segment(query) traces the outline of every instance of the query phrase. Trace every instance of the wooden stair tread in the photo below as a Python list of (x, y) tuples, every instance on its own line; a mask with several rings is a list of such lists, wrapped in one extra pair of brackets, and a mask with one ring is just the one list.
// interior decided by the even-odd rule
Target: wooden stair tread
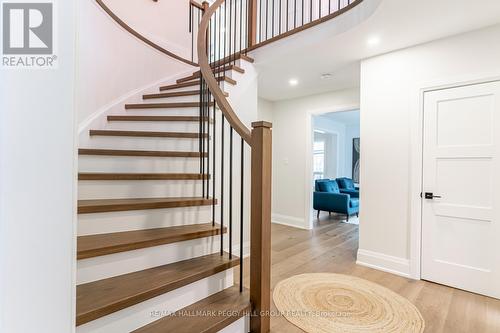
[(123, 211), (156, 209), (185, 207), (202, 206), (212, 205), (213, 201), (211, 198), (197, 197), (168, 197), (166, 198), (137, 198), (115, 199), (102, 199), (78, 200), (78, 214), (98, 213)]
[(198, 173), (101, 173), (79, 173), (78, 178), (80, 180), (117, 180), (115, 181), (124, 180), (198, 180), (207, 179), (207, 175), (203, 175)]
[[(165, 93), (149, 94), (143, 95), (143, 99), (147, 100), (151, 99), (166, 98), (176, 97), (185, 96), (192, 96), (199, 95), (199, 90), (192, 90), (194, 91), (190, 91), (170, 92)], [(230, 95), (226, 92), (223, 92), (224, 96), (227, 97)]]
[(127, 115), (119, 115), (111, 116), (106, 117), (108, 121), (175, 121), (195, 122), (199, 122), (200, 117), (196, 116), (149, 116)]
[[(199, 108), (201, 103), (199, 102), (179, 102), (177, 103), (144, 103), (126, 104), (125, 107), (126, 110), (133, 109), (141, 109), (164, 108)], [(209, 103), (204, 103), (205, 107), (207, 105), (212, 106), (214, 105), (214, 101)]]
[(210, 64), (210, 65), (212, 68), (220, 66), (231, 62), (235, 60), (241, 59), (251, 63), (255, 62), (254, 61), (254, 59), (244, 54), (237, 54), (235, 55), (227, 56), (224, 58), (211, 63)]
[[(219, 235), (220, 229), (219, 225), (212, 226), (212, 223), (185, 225), (161, 228), (120, 232), (83, 236), (79, 236), (77, 240), (77, 259), (84, 259), (116, 253), (156, 246), (211, 236)], [(224, 227), (224, 233), (227, 231)]]
[[(235, 65), (224, 65), (216, 68), (213, 71), (214, 74), (227, 71), (233, 70), (242, 74), (246, 71), (240, 67)], [(192, 75), (182, 78), (179, 79), (175, 82), (180, 83), (196, 79), (200, 77), (200, 71), (195, 71)]]
[(168, 292), (231, 268), (237, 265), (239, 260), (236, 256), (230, 259), (227, 254), (221, 255), (217, 253), (170, 264), (114, 277), (84, 284), (77, 286), (76, 313), (76, 326), (80, 325)]
[[(176, 151), (159, 151), (137, 150), (129, 150), (107, 149), (81, 148), (79, 150), (79, 155), (93, 155), (116, 156), (129, 156), (152, 157), (182, 157), (191, 158), (200, 157), (200, 152)], [(207, 153), (203, 153), (203, 156), (207, 156)]]
[(190, 91), (170, 92), (165, 93), (147, 94), (143, 95), (143, 99), (165, 98), (174, 97), (191, 96), (195, 95), (199, 95), (199, 90), (190, 90)]
[[(90, 130), (90, 136), (118, 136), (141, 137), (151, 137), (174, 138), (188, 138), (199, 139), (199, 133), (177, 132), (171, 132), (149, 131), (143, 131), (121, 130)], [(208, 136), (206, 133), (204, 136)]]
[[(159, 89), (161, 91), (187, 87), (194, 86), (199, 86), (200, 84), (200, 80), (192, 80), (194, 81), (189, 81), (181, 83), (172, 84), (172, 85), (161, 86)], [(222, 76), (215, 79), (219, 82), (220, 82), (224, 81), (234, 85), (236, 84), (236, 81), (226, 76)]]
[[(134, 331), (132, 333), (156, 333), (165, 332), (188, 333), (216, 333), (245, 315), (250, 313), (251, 309), (251, 304), (249, 298), (249, 292), (246, 288), (240, 293), (238, 286), (233, 286), (199, 301), (178, 311), (173, 315), (167, 316)], [(195, 315), (207, 313), (215, 315)]]

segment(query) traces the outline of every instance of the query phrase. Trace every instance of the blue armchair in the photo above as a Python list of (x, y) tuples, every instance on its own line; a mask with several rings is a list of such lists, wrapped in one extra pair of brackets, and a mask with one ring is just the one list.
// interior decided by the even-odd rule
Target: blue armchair
[(313, 208), (318, 211), (318, 218), (321, 211), (335, 212), (338, 213), (345, 214), (348, 221), (350, 216), (355, 214), (358, 215), (359, 211), (359, 198), (352, 197), (350, 194), (345, 193), (341, 193), (337, 181), (326, 179), (321, 179), (315, 181), (315, 190), (313, 198)]
[(352, 179), (348, 178), (337, 178), (336, 180), (338, 184), (340, 191), (340, 193), (344, 193), (349, 194), (354, 198), (359, 198), (359, 187), (355, 185)]

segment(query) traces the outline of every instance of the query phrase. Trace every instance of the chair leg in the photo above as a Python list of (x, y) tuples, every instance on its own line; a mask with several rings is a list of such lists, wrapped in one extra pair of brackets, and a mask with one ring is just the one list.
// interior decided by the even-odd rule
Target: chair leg
[(348, 217), (346, 219), (348, 223), (349, 219), (349, 214), (345, 215)]
[(318, 210), (317, 215), (317, 219), (319, 219), (320, 214), (320, 210)]
[(329, 212), (329, 217), (331, 217), (331, 212)]
[(356, 217), (360, 218), (359, 217), (359, 213), (356, 213)]

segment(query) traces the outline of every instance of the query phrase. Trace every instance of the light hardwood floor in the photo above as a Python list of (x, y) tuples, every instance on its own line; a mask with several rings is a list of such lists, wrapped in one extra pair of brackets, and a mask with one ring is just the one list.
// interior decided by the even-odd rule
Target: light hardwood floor
[[(272, 288), (281, 280), (297, 274), (315, 272), (328, 272), (352, 275), (366, 279), (391, 289), (410, 300), (421, 311), (426, 323), (426, 333), (500, 333), (500, 301), (460, 290), (424, 281), (416, 281), (368, 268), (356, 265), (356, 253), (358, 246), (358, 225), (343, 223), (333, 217), (329, 220), (328, 213), (322, 217), (313, 230), (309, 231), (273, 224), (272, 229)], [(292, 324), (282, 317), (272, 317), (271, 322), (271, 333), (294, 333), (303, 331)], [(244, 271), (244, 284), (248, 289), (248, 260), (245, 260)], [(238, 281), (238, 273), (236, 269), (235, 281)], [(272, 310), (277, 311), (273, 303)]]

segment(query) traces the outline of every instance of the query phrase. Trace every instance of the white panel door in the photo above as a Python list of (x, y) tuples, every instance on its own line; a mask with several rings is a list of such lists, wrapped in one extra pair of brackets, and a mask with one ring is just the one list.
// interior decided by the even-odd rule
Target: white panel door
[(500, 81), (427, 92), (424, 97), (423, 175), (422, 246), (422, 278), (428, 280), (500, 299), (500, 124)]

